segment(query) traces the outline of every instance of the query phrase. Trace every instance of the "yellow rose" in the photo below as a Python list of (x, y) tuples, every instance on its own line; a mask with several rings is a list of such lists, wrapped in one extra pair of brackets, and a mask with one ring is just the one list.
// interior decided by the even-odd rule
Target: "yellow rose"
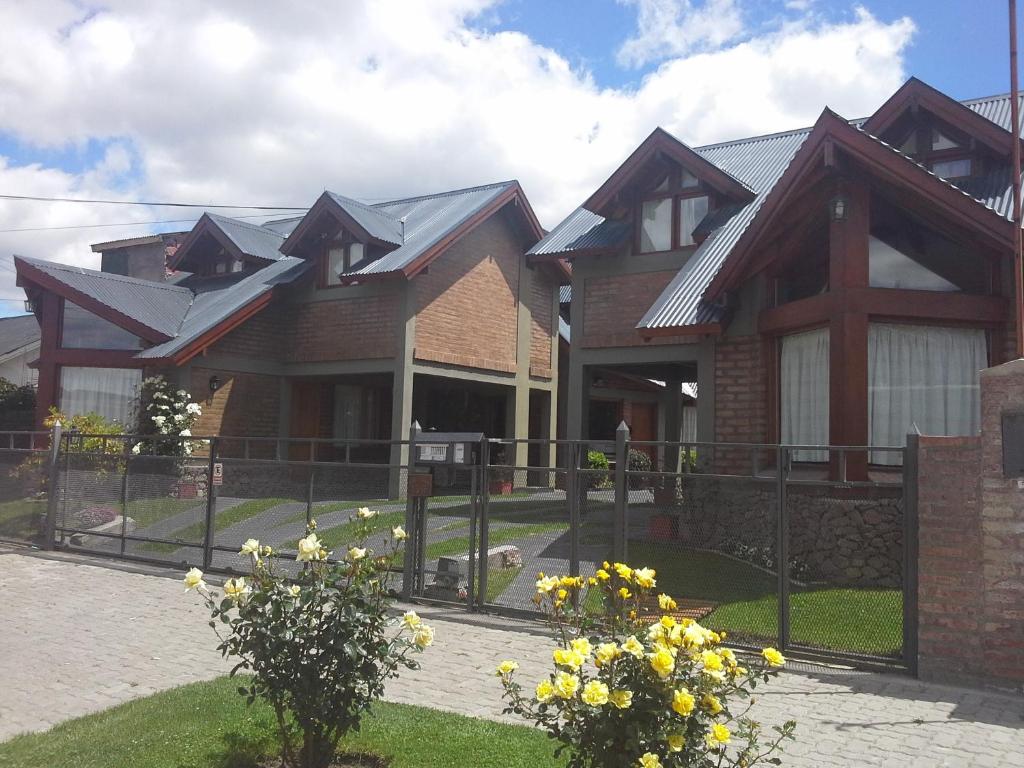
[(579, 670), (586, 660), (586, 656), (571, 648), (556, 648), (553, 652), (553, 659), (556, 665), (568, 667), (573, 670)]
[(591, 707), (599, 707), (608, 703), (609, 699), (609, 687), (604, 683), (596, 680), (592, 680), (585, 685), (580, 698)]
[(595, 665), (599, 667), (605, 666), (621, 656), (622, 651), (617, 644), (613, 642), (599, 644), (595, 653)]
[(671, 629), (676, 626), (676, 620), (671, 615), (665, 615), (661, 617), (659, 624), (663, 627), (667, 629)]
[(549, 594), (559, 586), (559, 579), (556, 577), (544, 577), (542, 572), (536, 582), (536, 586), (538, 594)]
[(355, 562), (365, 557), (367, 552), (367, 548), (361, 548), (353, 546), (348, 551), (348, 557), (351, 561)]
[(716, 672), (723, 670), (723, 659), (719, 654), (711, 650), (706, 650), (701, 653), (700, 659), (705, 670)]
[(403, 625), (410, 630), (414, 630), (421, 625), (421, 619), (415, 611), (409, 611), (403, 614), (402, 621)]
[(430, 627), (424, 624), (420, 624), (414, 634), (413, 640), (416, 646), (422, 650), (428, 647), (433, 643), (434, 637), (434, 630)]
[(697, 623), (693, 623), (686, 627), (683, 633), (683, 640), (687, 645), (699, 647), (705, 644), (708, 639), (708, 631), (703, 627)]
[(763, 649), (762, 654), (763, 658), (767, 661), (770, 666), (775, 667), (781, 666), (785, 664), (785, 658), (778, 650), (772, 647)]
[(323, 545), (314, 532), (299, 540), (297, 546), (298, 552), (296, 560), (302, 562), (314, 561), (321, 559), (321, 553), (323, 549)]
[(718, 651), (719, 655), (722, 657), (729, 666), (735, 666), (737, 663), (737, 659), (732, 649), (727, 648), (723, 648)]
[(628, 565), (621, 563), (614, 563), (614, 569), (620, 578), (626, 581), (631, 581), (633, 574), (633, 570)]
[(711, 726), (712, 728), (706, 736), (706, 743), (710, 749), (716, 749), (729, 743), (731, 735), (729, 729), (724, 725), (717, 723)]
[(691, 714), (695, 707), (695, 698), (686, 688), (682, 688), (673, 692), (672, 709), (678, 714), (685, 717)]
[(186, 574), (183, 581), (186, 591), (194, 589), (203, 588), (206, 586), (203, 578), (203, 573), (200, 569), (193, 567)]
[(711, 715), (715, 715), (721, 712), (723, 708), (719, 699), (715, 696), (711, 694), (705, 694), (701, 700), (701, 707)]
[(496, 675), (502, 677), (508, 677), (519, 668), (518, 663), (512, 660), (505, 660), (499, 664), (496, 670)]
[(298, 585), (292, 585), (289, 589), (289, 593), (291, 597), (296, 598), (300, 597), (301, 591), (301, 587)]
[(640, 568), (633, 571), (633, 576), (638, 586), (646, 589), (653, 588), (656, 584), (656, 578), (655, 580), (656, 571), (653, 569), (644, 567), (646, 568)]
[(536, 687), (536, 698), (541, 703), (547, 703), (555, 696), (555, 689), (553, 684), (548, 678), (539, 682)]
[(595, 575), (598, 580), (602, 581), (608, 581), (611, 577), (608, 571), (602, 568), (597, 570)]
[(362, 520), (367, 520), (372, 518), (378, 515), (378, 511), (373, 511), (366, 507), (362, 507), (357, 510), (357, 517)]
[(244, 578), (238, 578), (230, 579), (226, 581), (223, 588), (226, 597), (236, 603), (243, 599), (249, 590), (245, 583)]
[(561, 699), (566, 700), (573, 698), (576, 694), (579, 687), (579, 678), (563, 671), (556, 674), (553, 685), (554, 685), (555, 694)]
[(260, 551), (260, 545), (258, 539), (250, 538), (245, 541), (240, 550), (240, 555), (259, 555)]
[(639, 758), (638, 765), (642, 768), (663, 768), (661, 761), (655, 754), (648, 752)]
[(578, 653), (588, 658), (592, 650), (592, 646), (590, 642), (587, 638), (576, 638), (571, 643), (571, 648)]
[(394, 538), (398, 541), (405, 541), (408, 536), (406, 532), (402, 526), (397, 526), (392, 529), (392, 534)]
[(632, 703), (633, 693), (628, 690), (613, 690), (609, 695), (609, 700), (617, 709), (626, 709), (630, 707)]
[(621, 587), (618, 591), (618, 595), (624, 600), (629, 599), (633, 594), (625, 587)]
[(559, 600), (564, 601), (568, 596), (568, 591), (563, 588), (559, 588), (556, 593)]
[(682, 751), (685, 745), (685, 738), (683, 734), (678, 733), (668, 734), (666, 741), (670, 752), (678, 752)]
[(664, 611), (672, 611), (677, 609), (676, 601), (667, 594), (658, 594), (658, 600), (660, 609)]
[(649, 656), (651, 666), (661, 679), (665, 679), (670, 676), (675, 667), (675, 660), (670, 652), (664, 648), (660, 648)]
[(642, 658), (644, 653), (644, 646), (639, 642), (635, 636), (630, 636), (622, 645), (622, 650), (637, 658)]

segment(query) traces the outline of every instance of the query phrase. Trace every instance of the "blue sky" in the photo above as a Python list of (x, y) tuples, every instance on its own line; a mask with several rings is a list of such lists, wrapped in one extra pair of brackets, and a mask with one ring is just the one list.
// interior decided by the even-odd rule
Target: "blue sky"
[[(363, 198), (401, 196), (509, 178), (520, 179), (544, 226), (552, 227), (596, 186), (658, 124), (693, 145), (809, 125), (826, 104), (849, 118), (867, 115), (911, 74), (960, 99), (1008, 91), (1006, 4), (1001, 2), (774, 0), (417, 0), (296, 0), (286, 5), (230, 0), (44, 0), (0, 6), (0, 193), (251, 203), (309, 204), (325, 187)], [(96, 267), (89, 243), (188, 225), (152, 226), (143, 222), (186, 217), (181, 210), (0, 202), (0, 315), (21, 308), (9, 265), (13, 253)], [(119, 226), (26, 233), (3, 232), (9, 229), (101, 224)]]

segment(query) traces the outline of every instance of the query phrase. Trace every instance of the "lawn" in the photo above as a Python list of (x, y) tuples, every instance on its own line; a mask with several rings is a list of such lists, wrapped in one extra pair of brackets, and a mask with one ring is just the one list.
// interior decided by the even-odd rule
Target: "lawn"
[(21, 541), (34, 541), (41, 532), (40, 527), (47, 508), (46, 500), (38, 501), (28, 499), (18, 499), (0, 503), (0, 538), (6, 538)]
[[(738, 640), (774, 640), (777, 633), (777, 581), (774, 575), (734, 559), (710, 551), (686, 549), (678, 544), (656, 542), (629, 542), (630, 564), (650, 566), (657, 570), (658, 589), (678, 598), (709, 600), (719, 606), (701, 621), (710, 628), (727, 630)], [(902, 592), (894, 589), (859, 589), (813, 586), (801, 587), (793, 584), (790, 605), (791, 643), (851, 652), (881, 655), (898, 655), (902, 646)]]
[(507, 590), (518, 575), (522, 570), (522, 566), (507, 569), (495, 568), (488, 569), (487, 590), (485, 601), (487, 604), (495, 603), (500, 596)]
[[(296, 503), (295, 499), (273, 498), (249, 499), (214, 516), (214, 532), (220, 531), (264, 512), (281, 504)], [(172, 533), (168, 537), (187, 543), (201, 543), (205, 534), (205, 520), (199, 520)], [(160, 542), (148, 542), (142, 546), (142, 550), (157, 552), (172, 552), (179, 548), (179, 545)], [(130, 506), (134, 518), (135, 503)], [(140, 524), (140, 530), (144, 527)]]
[[(277, 751), (273, 712), (261, 703), (248, 707), (236, 691), (239, 681), (223, 678), (170, 690), (56, 726), (46, 733), (20, 736), (0, 745), (0, 767), (23, 768), (106, 768), (110, 766), (131, 766), (135, 768), (254, 768)], [(372, 754), (391, 760), (389, 768), (448, 768), (471, 765), (475, 768), (553, 768), (565, 764), (552, 758), (554, 744), (537, 729), (490, 722), (408, 705), (378, 703), (358, 734), (354, 734), (343, 743), (346, 750)]]

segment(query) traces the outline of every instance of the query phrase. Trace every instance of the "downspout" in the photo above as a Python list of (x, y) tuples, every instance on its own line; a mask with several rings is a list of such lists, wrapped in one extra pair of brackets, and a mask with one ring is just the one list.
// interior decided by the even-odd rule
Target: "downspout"
[(1024, 358), (1024, 259), (1022, 255), (1021, 206), (1021, 176), (1020, 125), (1017, 52), (1017, 25), (1016, 0), (1009, 0), (1011, 116), (1013, 138), (1012, 147), (1012, 175), (1013, 205), (1012, 220), (1014, 224), (1014, 248), (1016, 343), (1017, 358)]

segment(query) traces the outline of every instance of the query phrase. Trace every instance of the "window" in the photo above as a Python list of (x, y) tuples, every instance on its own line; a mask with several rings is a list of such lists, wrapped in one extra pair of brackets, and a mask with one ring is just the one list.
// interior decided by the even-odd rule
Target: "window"
[(959, 148), (960, 145), (936, 129), (932, 129), (932, 150), (936, 151)]
[(687, 170), (683, 169), (681, 177), (681, 187), (685, 189), (693, 188), (698, 186), (699, 182), (698, 178)]
[(645, 253), (670, 250), (672, 238), (672, 198), (667, 198), (647, 201), (642, 204), (640, 240), (640, 251)]
[(142, 348), (143, 344), (141, 339), (128, 331), (84, 309), (70, 301), (64, 300), (60, 347), (75, 349), (96, 349), (137, 350)]
[(954, 179), (970, 177), (972, 173), (972, 166), (970, 158), (963, 158), (961, 159), (937, 161), (931, 164), (931, 169), (933, 173), (945, 179)]
[(692, 233), (708, 213), (709, 205), (709, 199), (705, 196), (683, 198), (679, 200), (679, 246), (683, 247), (696, 244)]
[(353, 266), (363, 260), (365, 252), (365, 246), (361, 243), (350, 243), (345, 245), (336, 245), (331, 247), (328, 252), (328, 263), (325, 283), (329, 286), (341, 284), (341, 275), (350, 271)]
[[(941, 436), (973, 435), (978, 433), (980, 422), (979, 372), (988, 365), (986, 336), (984, 330), (893, 324), (871, 323), (868, 330), (868, 357), (869, 441), (874, 446), (903, 446), (909, 432)], [(872, 463), (893, 465), (901, 462), (898, 453), (874, 452), (871, 457)]]
[[(782, 337), (780, 360), (780, 409), (781, 423), (780, 438), (782, 443), (793, 445), (828, 445), (829, 437), (829, 328), (824, 328)], [(794, 451), (793, 460), (823, 462), (828, 460), (827, 451)]]
[(95, 413), (110, 421), (116, 421), (133, 431), (135, 427), (133, 420), (141, 386), (142, 371), (138, 369), (62, 367), (60, 371), (60, 410), (68, 416)]
[(876, 237), (869, 237), (869, 283), (871, 287), (946, 292), (955, 292), (960, 291), (959, 287)]

